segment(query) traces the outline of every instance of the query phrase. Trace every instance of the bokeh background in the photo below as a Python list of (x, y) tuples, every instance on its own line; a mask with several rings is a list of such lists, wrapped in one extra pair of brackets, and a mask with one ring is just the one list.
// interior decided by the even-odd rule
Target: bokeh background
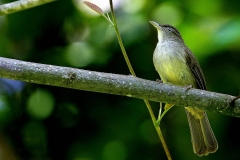
[[(167, 159), (162, 146), (152, 123), (146, 107), (142, 100), (119, 96), (34, 84), (0, 78), (0, 159), (11, 160), (19, 159), (30, 160), (57, 160), (61, 159), (72, 160), (152, 160)], [(117, 20), (122, 37), (131, 62), (138, 77), (155, 81), (159, 77), (153, 66), (152, 55), (157, 42), (157, 31), (147, 21), (151, 20), (164, 24), (171, 24), (178, 28), (186, 43), (198, 59), (206, 78), (208, 90), (233, 95), (239, 95), (240, 77), (240, 2), (235, 0), (178, 0), (150, 0), (114, 0)], [(105, 19), (95, 13), (84, 5), (81, 0), (61, 0), (24, 11), (0, 17), (0, 56), (32, 62), (72, 67), (95, 71), (129, 75), (128, 69), (122, 55), (113, 29)], [(207, 112), (210, 122), (219, 143), (219, 150), (215, 153), (201, 158), (193, 153), (189, 129), (184, 109), (176, 105), (163, 119), (161, 127), (172, 157), (179, 160), (194, 159), (210, 160), (217, 159), (237, 159), (240, 155), (240, 131), (238, 127), (240, 123), (240, 119), (212, 112)], [(102, 8), (105, 12), (109, 12), (108, 0), (89, 0)], [(159, 108), (159, 103), (151, 102), (152, 107), (156, 115)], [(1, 4), (11, 2), (6, 0), (0, 0)]]

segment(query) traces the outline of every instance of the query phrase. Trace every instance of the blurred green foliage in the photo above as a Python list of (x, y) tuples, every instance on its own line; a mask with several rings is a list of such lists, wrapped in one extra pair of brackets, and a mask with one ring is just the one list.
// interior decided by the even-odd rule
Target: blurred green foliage
[[(125, 97), (33, 84), (14, 81), (2, 80), (0, 90), (0, 120), (1, 130), (0, 135), (8, 139), (8, 143), (14, 154), (21, 159), (39, 159), (43, 160), (54, 159), (81, 160), (153, 160), (166, 159), (162, 146), (152, 123), (147, 109), (142, 100)], [(183, 0), (179, 1), (173, 0), (154, 1), (142, 0), (121, 0), (115, 3), (117, 20), (122, 37), (131, 62), (138, 77), (155, 80), (159, 77), (153, 66), (152, 55), (157, 42), (157, 31), (147, 22), (151, 20), (164, 24), (168, 23), (178, 27), (186, 43), (198, 59), (204, 72), (207, 83), (208, 90), (233, 95), (239, 95), (240, 77), (240, 20), (239, 1), (215, 0), (211, 1), (205, 0)], [(128, 75), (129, 73), (118, 44), (114, 31), (105, 19), (97, 15), (78, 0), (62, 0), (24, 11), (0, 17), (0, 56), (34, 62), (63, 66), (76, 67), (88, 70)], [(174, 107), (163, 119), (161, 127), (173, 159), (200, 159), (192, 150), (189, 128), (183, 107)], [(215, 113), (207, 112), (210, 122), (219, 143), (219, 150), (215, 153), (201, 159), (237, 159), (240, 155), (238, 123), (240, 119)], [(94, 2), (102, 8), (109, 8), (103, 5), (107, 0)], [(159, 103), (151, 103), (157, 116)], [(6, 143), (1, 143), (0, 148), (5, 147)]]

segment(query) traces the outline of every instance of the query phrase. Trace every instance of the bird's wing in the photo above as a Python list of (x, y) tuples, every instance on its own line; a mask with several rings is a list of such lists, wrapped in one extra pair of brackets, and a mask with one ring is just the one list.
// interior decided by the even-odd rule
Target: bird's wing
[(186, 57), (187, 63), (191, 70), (196, 80), (198, 87), (198, 89), (206, 90), (206, 84), (203, 73), (200, 66), (198, 62), (192, 53), (187, 47), (186, 50), (185, 50), (187, 54), (186, 53)]

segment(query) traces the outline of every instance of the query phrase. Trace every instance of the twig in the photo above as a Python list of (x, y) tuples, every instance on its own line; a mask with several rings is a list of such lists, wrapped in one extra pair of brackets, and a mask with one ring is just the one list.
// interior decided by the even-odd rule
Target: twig
[(17, 1), (1, 5), (0, 6), (0, 16), (3, 15), (5, 15), (20, 11), (28, 9), (34, 7), (47, 3), (55, 1), (56, 0), (19, 0)]
[(167, 84), (160, 83), (153, 81), (146, 80), (132, 76), (114, 74), (90, 71), (79, 69), (34, 63), (0, 57), (0, 77), (18, 80), (33, 83), (70, 88), (81, 90), (111, 94), (149, 100), (157, 102), (161, 102), (184, 106), (194, 106), (205, 110), (214, 111), (219, 113), (236, 117), (240, 117), (240, 99), (237, 99), (231, 107), (230, 102), (235, 98), (234, 96), (212, 92), (196, 89), (191, 89), (186, 92), (186, 88)]

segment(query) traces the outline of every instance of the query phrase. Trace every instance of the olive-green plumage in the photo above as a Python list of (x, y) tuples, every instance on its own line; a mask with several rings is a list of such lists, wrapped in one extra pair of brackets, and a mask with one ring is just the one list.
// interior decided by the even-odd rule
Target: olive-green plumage
[[(183, 86), (191, 85), (195, 88), (206, 90), (206, 85), (204, 77), (201, 69), (199, 64), (196, 59), (192, 53), (185, 44), (180, 34), (177, 29), (170, 25), (160, 25), (156, 22), (150, 21), (151, 24), (157, 29), (158, 33), (158, 39), (159, 41), (154, 52), (153, 57), (154, 66), (159, 74), (163, 83), (168, 83), (176, 85)], [(197, 108), (185, 107), (189, 124), (194, 153), (200, 156), (215, 152), (219, 148), (215, 137), (210, 125), (205, 111)]]

